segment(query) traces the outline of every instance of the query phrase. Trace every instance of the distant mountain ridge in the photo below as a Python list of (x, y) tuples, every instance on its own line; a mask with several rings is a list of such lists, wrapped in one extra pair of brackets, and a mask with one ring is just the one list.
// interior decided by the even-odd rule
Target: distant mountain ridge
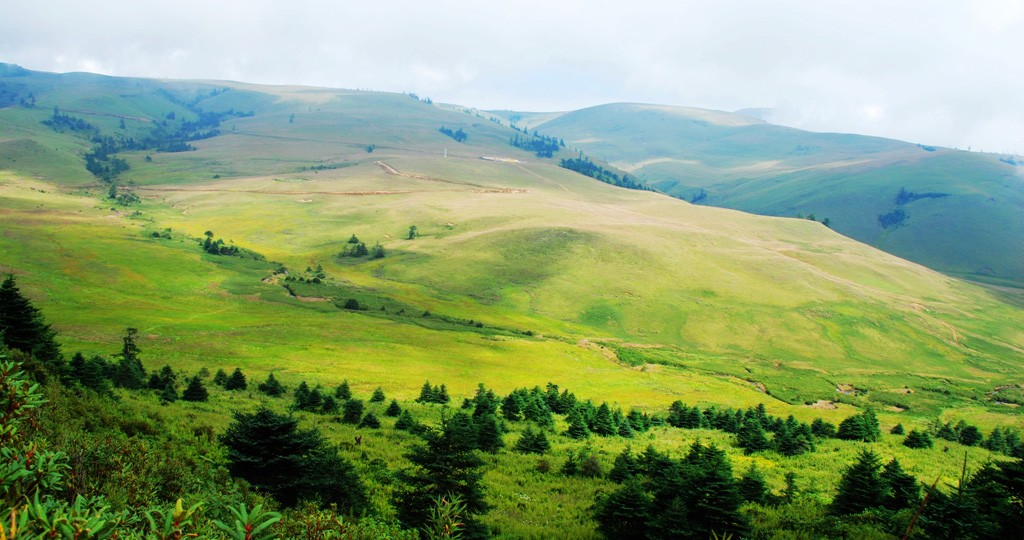
[[(1024, 170), (1012, 156), (974, 153), (861, 135), (810, 132), (757, 121), (755, 111), (726, 112), (655, 105), (617, 103), (577, 110), (528, 126), (549, 135), (565, 138), (566, 144), (603, 159), (668, 194), (701, 204), (732, 208), (765, 215), (789, 217), (813, 215), (819, 220), (829, 216), (832, 229), (896, 255), (954, 275), (995, 283), (1024, 284)], [(900, 191), (943, 195), (899, 201)]]

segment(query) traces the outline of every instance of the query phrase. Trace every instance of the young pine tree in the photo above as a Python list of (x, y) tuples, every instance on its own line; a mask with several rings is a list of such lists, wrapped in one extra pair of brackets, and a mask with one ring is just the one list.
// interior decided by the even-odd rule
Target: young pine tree
[(381, 387), (377, 387), (374, 391), (369, 401), (371, 403), (379, 403), (384, 402), (386, 398), (384, 393)]
[(273, 397), (279, 397), (285, 393), (285, 389), (277, 379), (275, 378), (273, 373), (270, 373), (266, 381), (258, 385), (258, 390), (267, 395)]
[(362, 418), (364, 409), (364, 405), (362, 401), (357, 399), (352, 399), (345, 401), (342, 407), (342, 421), (345, 423), (354, 424), (358, 424)]
[(227, 379), (223, 387), (227, 390), (247, 390), (247, 383), (246, 378), (240, 368), (236, 367), (232, 374)]
[(352, 394), (347, 380), (345, 380), (335, 389), (335, 398), (343, 402), (352, 399)]
[(401, 524), (407, 528), (420, 528), (426, 525), (438, 498), (459, 496), (465, 504), (463, 538), (467, 540), (487, 538), (487, 527), (478, 520), (489, 509), (481, 485), (483, 460), (475, 454), (472, 442), (465, 437), (464, 426), (458, 426), (452, 422), (454, 418), (442, 420), (439, 428), (428, 428), (423, 431), (424, 444), (415, 447), (405, 456), (414, 467), (400, 473), (399, 478), (403, 485), (396, 493), (395, 504)]
[(365, 416), (364, 415), (357, 427), (362, 428), (379, 429), (381, 425), (380, 421), (376, 417), (372, 412), (367, 412)]
[(208, 401), (208, 391), (204, 386), (200, 377), (198, 375), (191, 378), (188, 386), (181, 396), (181, 400), (192, 402), (204, 402)]
[(139, 358), (140, 349), (135, 342), (137, 335), (137, 330), (134, 328), (127, 328), (125, 334), (122, 339), (123, 343), (122, 349), (117, 366), (116, 377), (114, 381), (117, 386), (129, 389), (138, 389), (142, 388), (145, 380), (146, 373)]
[(881, 505), (886, 493), (886, 487), (882, 482), (880, 476), (881, 463), (878, 456), (870, 451), (862, 450), (856, 462), (849, 467), (843, 474), (838, 487), (838, 491), (829, 508), (830, 514), (841, 515), (858, 514), (868, 508)]
[(215, 385), (223, 387), (227, 380), (227, 375), (223, 369), (218, 369), (213, 378), (213, 382)]
[(160, 395), (161, 400), (165, 402), (172, 403), (178, 400), (178, 394), (176, 390), (175, 386), (173, 382), (168, 382), (162, 391)]
[(390, 417), (398, 417), (403, 412), (397, 400), (393, 399), (386, 410), (385, 409), (384, 415)]

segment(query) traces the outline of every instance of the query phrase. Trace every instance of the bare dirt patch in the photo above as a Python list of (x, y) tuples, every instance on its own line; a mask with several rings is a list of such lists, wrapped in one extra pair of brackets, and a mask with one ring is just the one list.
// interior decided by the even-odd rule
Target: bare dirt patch
[(804, 405), (810, 408), (822, 410), (833, 410), (838, 408), (835, 402), (827, 400), (819, 400), (814, 403), (809, 405)]

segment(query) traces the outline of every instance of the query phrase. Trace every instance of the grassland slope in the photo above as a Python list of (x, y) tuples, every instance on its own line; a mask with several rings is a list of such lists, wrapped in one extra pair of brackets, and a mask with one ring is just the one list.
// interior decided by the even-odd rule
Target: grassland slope
[[(0, 133), (15, 133), (3, 182), (4, 260), (39, 296), (61, 298), (52, 316), (71, 345), (100, 348), (126, 326), (139, 326), (153, 336), (154, 354), (192, 368), (205, 362), (285, 370), (331, 382), (346, 378), (371, 384), (382, 375), (400, 392), (413, 392), (427, 375), (463, 390), (496, 374), (509, 385), (557, 383), (641, 406), (662, 405), (683, 394), (698, 402), (750, 404), (771, 395), (778, 407), (838, 398), (928, 416), (980, 402), (987, 413), (1009, 412), (987, 393), (1021, 379), (1024, 336), (1015, 324), (1022, 312), (985, 291), (866, 246), (807, 220), (773, 218), (689, 204), (663, 195), (619, 189), (559, 168), (556, 162), (507, 145), (516, 131), (472, 114), (440, 108), (405, 95), (302, 87), (267, 87), (227, 82), (164, 82), (31, 73), (15, 77), (35, 97), (35, 107), (16, 105), (0, 110)], [(54, 109), (79, 111), (103, 133), (144, 133), (153, 124), (182, 125), (212, 111), (226, 112), (214, 136), (189, 141), (190, 151), (125, 150), (118, 154), (131, 166), (116, 181), (141, 199), (125, 207), (104, 199), (108, 187), (83, 172), (81, 156), (93, 144), (89, 136), (42, 125)], [(247, 263), (203, 254), (196, 242), (207, 230), (231, 244), (264, 254), (278, 265)], [(270, 273), (281, 264), (307, 279), (301, 268), (323, 267), (325, 285), (292, 297)], [(745, 117), (701, 112), (703, 121), (721, 131), (765, 126)], [(352, 234), (370, 246), (380, 244), (387, 256), (371, 260), (341, 256)], [(414, 311), (483, 323), (483, 333), (456, 326), (409, 318)], [(376, 312), (343, 310), (337, 304), (357, 296)], [(469, 134), (462, 143), (438, 131), (441, 125)], [(30, 157), (40, 152), (67, 157), (63, 162)], [(672, 119), (698, 113), (671, 111)]]
[(858, 240), (941, 271), (995, 283), (1024, 283), (1024, 175), (1013, 157), (959, 151), (858, 135), (810, 132), (772, 125), (744, 115), (698, 109), (622, 103), (593, 107), (555, 116), (524, 113), (495, 112), (506, 119), (516, 115), (544, 134), (564, 138), (568, 145), (605, 160), (667, 193), (696, 202), (768, 215), (794, 217), (800, 214), (814, 214), (819, 220), (829, 216), (833, 229)]

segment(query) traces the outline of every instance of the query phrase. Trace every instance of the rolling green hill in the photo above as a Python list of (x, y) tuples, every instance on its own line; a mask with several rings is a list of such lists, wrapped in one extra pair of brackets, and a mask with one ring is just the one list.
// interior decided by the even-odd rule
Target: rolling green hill
[[(875, 408), (885, 430), (898, 423), (923, 429), (935, 422), (965, 419), (987, 431), (996, 426), (1024, 427), (1016, 402), (1024, 371), (1023, 311), (989, 291), (870, 247), (811, 221), (694, 205), (657, 193), (620, 189), (561, 168), (557, 160), (576, 155), (568, 148), (547, 159), (508, 145), (517, 132), (480, 116), (425, 103), (407, 95), (297, 87), (266, 87), (230, 82), (171, 82), (29, 72), (0, 78), (5, 88), (19, 87), (0, 118), (0, 260), (59, 332), (65, 351), (110, 354), (127, 326), (138, 328), (145, 367), (172, 366), (187, 373), (241, 367), (256, 381), (273, 372), (293, 388), (300, 380), (331, 387), (347, 379), (361, 396), (382, 385), (390, 397), (412, 401), (425, 380), (446, 383), (454, 397), (470, 396), (480, 381), (500, 393), (553, 382), (583, 398), (658, 413), (678, 399), (690, 405), (744, 407), (763, 402), (772, 414), (838, 422), (860, 409)], [(527, 534), (517, 503), (524, 493), (548, 503), (530, 507), (565, 535), (594, 538), (587, 497), (570, 501), (553, 496), (545, 477), (521, 479), (535, 464), (525, 456), (495, 456), (487, 477), (501, 497), (492, 518), (513, 537)], [(724, 433), (694, 432), (728, 447), (738, 466), (756, 462), (779, 488), (785, 471), (798, 470), (815, 489), (830, 490), (859, 443), (829, 442), (828, 457), (743, 456)], [(959, 452), (915, 454), (887, 434), (881, 446), (920, 478), (956, 478)], [(223, 428), (230, 408), (254, 406), (261, 398), (240, 394), (193, 411), (178, 403), (168, 410)], [(106, 136), (120, 145), (105, 164), (123, 159), (129, 168), (105, 180), (84, 168)], [(366, 456), (398, 462), (408, 440), (367, 443)], [(642, 441), (676, 452), (694, 438), (665, 428)], [(263, 256), (213, 255), (201, 246), (209, 236)], [(46, 125), (56, 109), (93, 126), (79, 131)], [(352, 235), (369, 247), (382, 246), (383, 258), (347, 257)], [(610, 438), (594, 444), (606, 462), (627, 443)], [(351, 441), (353, 426), (326, 426), (329, 436)], [(441, 126), (468, 134), (462, 143), (438, 131)], [(139, 201), (107, 199), (111, 186)], [(591, 495), (605, 485), (579, 481), (578, 488)], [(149, 138), (142, 148), (127, 149), (124, 141)], [(553, 433), (560, 452), (575, 443)], [(160, 407), (131, 396), (130, 403), (143, 409)], [(991, 456), (978, 451), (969, 458), (974, 465)], [(218, 121), (193, 130), (214, 112)], [(36, 106), (20, 104), (31, 93)], [(899, 152), (925, 152), (910, 145)]]
[[(899, 256), (947, 273), (987, 282), (1020, 285), (1024, 280), (1024, 178), (1014, 158), (916, 145), (888, 139), (842, 134), (816, 133), (767, 124), (744, 115), (698, 109), (636, 104), (610, 104), (553, 116), (495, 111), (491, 113), (507, 120), (515, 116), (531, 130), (566, 139), (566, 143), (630, 173), (669, 194), (702, 204), (732, 208), (765, 215), (793, 217), (813, 213), (818, 220), (828, 217), (834, 230)], [(886, 227), (878, 217), (890, 216)], [(910, 196), (897, 198), (903, 188)]]

